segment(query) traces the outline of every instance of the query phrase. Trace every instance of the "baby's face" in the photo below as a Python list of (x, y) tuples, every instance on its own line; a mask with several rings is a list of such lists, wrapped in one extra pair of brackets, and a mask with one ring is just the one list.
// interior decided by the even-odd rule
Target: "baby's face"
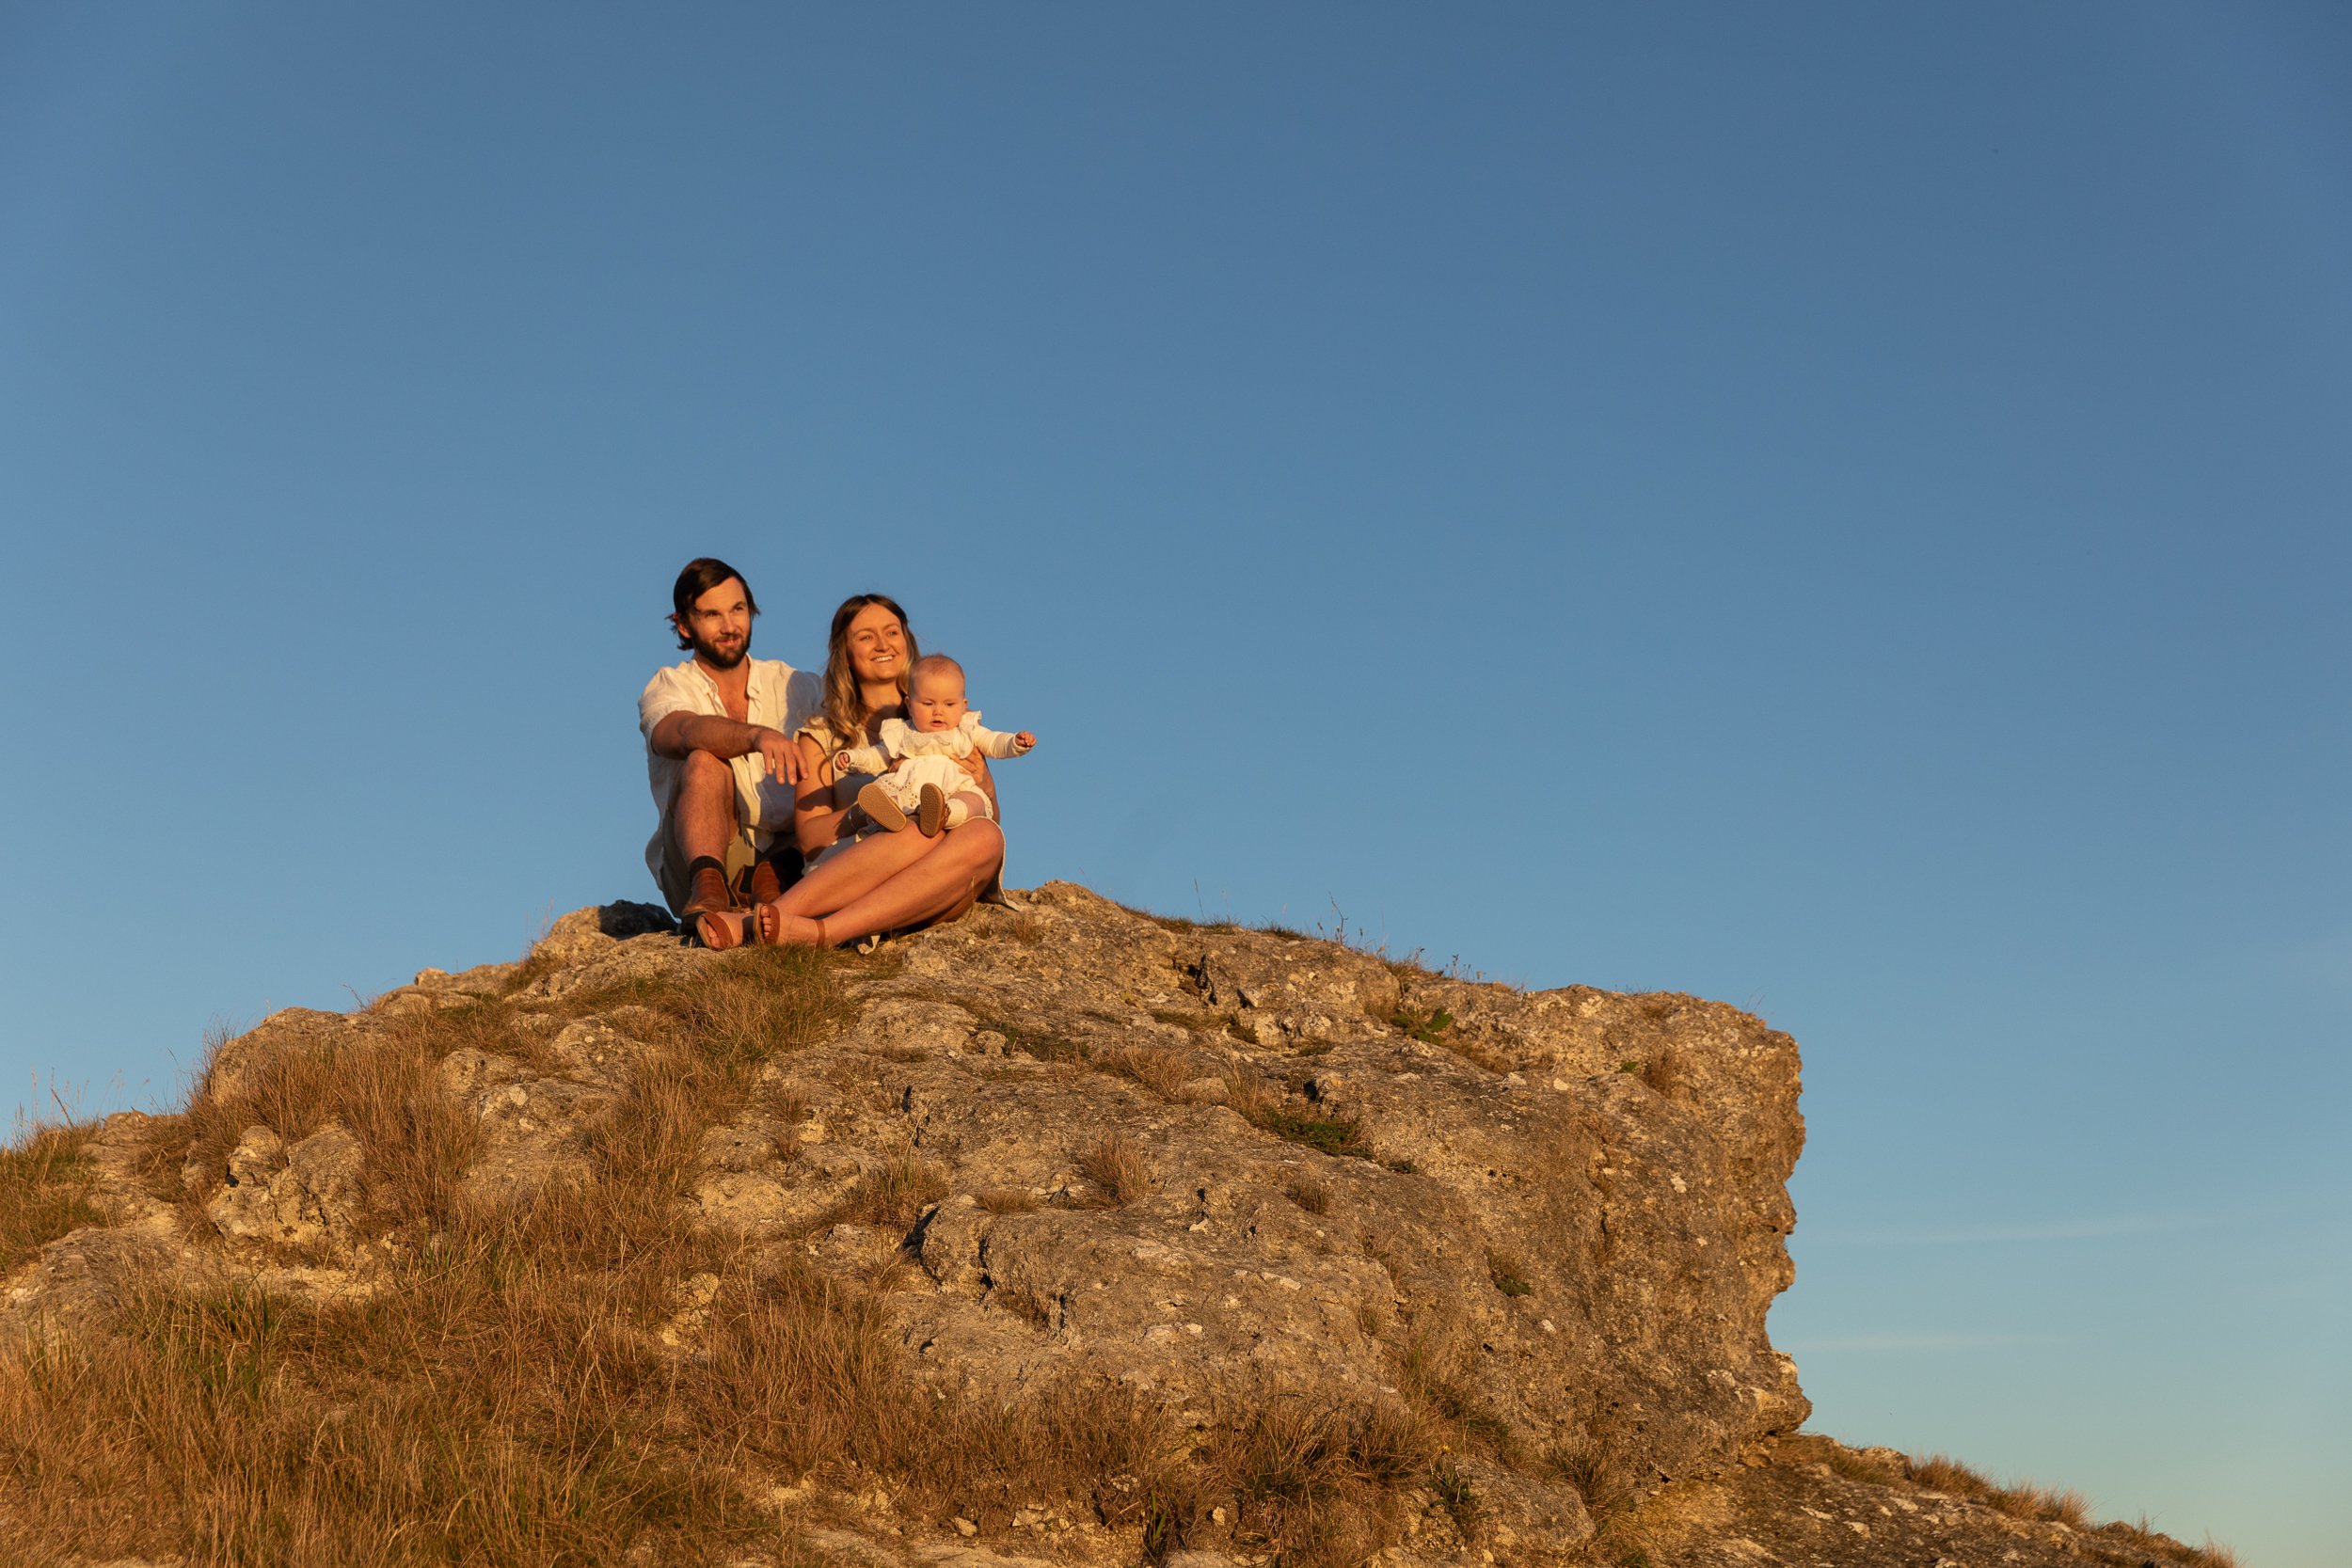
[(943, 732), (958, 728), (967, 710), (964, 679), (953, 671), (927, 671), (915, 675), (907, 704), (911, 727), (921, 732)]

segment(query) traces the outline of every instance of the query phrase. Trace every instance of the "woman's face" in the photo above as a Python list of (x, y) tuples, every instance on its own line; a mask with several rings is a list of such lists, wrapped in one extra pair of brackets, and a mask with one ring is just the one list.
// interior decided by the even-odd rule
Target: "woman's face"
[(851, 618), (846, 635), (847, 653), (852, 673), (862, 682), (896, 681), (906, 666), (906, 633), (898, 617), (885, 605), (869, 604), (861, 608)]

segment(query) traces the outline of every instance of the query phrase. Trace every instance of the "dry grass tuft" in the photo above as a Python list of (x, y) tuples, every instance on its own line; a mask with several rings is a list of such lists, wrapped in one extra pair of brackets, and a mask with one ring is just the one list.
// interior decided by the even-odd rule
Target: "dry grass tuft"
[(1398, 1493), (1429, 1467), (1435, 1447), (1426, 1424), (1410, 1411), (1391, 1405), (1338, 1406), (1292, 1395), (1275, 1395), (1213, 1440), (1204, 1457), (1209, 1474), (1238, 1501), (1235, 1535), (1260, 1546), (1276, 1561), (1321, 1565), (1360, 1562), (1376, 1553), (1393, 1534)]
[(1033, 1212), (1040, 1207), (1038, 1196), (1026, 1189), (1004, 1187), (979, 1189), (974, 1196), (982, 1211), (994, 1214), (1009, 1214)]
[(1407, 1346), (1404, 1363), (1404, 1385), (1406, 1394), (1433, 1417), (1450, 1425), (1464, 1437), (1482, 1443), (1505, 1463), (1516, 1463), (1518, 1455), (1518, 1437), (1510, 1426), (1476, 1391), (1470, 1357), (1456, 1350), (1440, 1348), (1426, 1338), (1418, 1336)]
[(908, 1150), (889, 1156), (881, 1167), (864, 1178), (829, 1219), (874, 1226), (904, 1232), (912, 1228), (925, 1209), (946, 1196), (950, 1187), (946, 1171)]
[(0, 1475), (12, 1500), (0, 1539), (22, 1551), (65, 1540), (101, 1555), (186, 1553), (200, 1561), (382, 1564), (468, 1560), (535, 1564), (612, 1559), (638, 1542), (693, 1534), (742, 1539), (757, 1521), (713, 1472), (647, 1440), (669, 1371), (629, 1330), (628, 1281), (601, 1284), (574, 1257), (549, 1261), (514, 1236), (474, 1231), (423, 1250), (396, 1273), (391, 1288), (364, 1306), (304, 1309), (258, 1293), (156, 1294), (135, 1304), (118, 1323), (0, 1364)]
[(1226, 1091), (1225, 1104), (1247, 1120), (1262, 1126), (1262, 1118), (1279, 1105), (1281, 1096), (1263, 1079), (1245, 1068), (1229, 1069), (1219, 1076)]
[(1078, 1172), (1104, 1191), (1112, 1206), (1122, 1207), (1150, 1193), (1152, 1184), (1149, 1167), (1138, 1147), (1126, 1135), (1114, 1132), (1098, 1140), (1080, 1154), (1077, 1163)]
[(1328, 1187), (1310, 1176), (1288, 1184), (1284, 1189), (1285, 1196), (1302, 1210), (1320, 1216), (1328, 1212), (1330, 1196)]
[(1622, 1489), (1613, 1463), (1603, 1448), (1597, 1443), (1560, 1445), (1547, 1449), (1539, 1458), (1538, 1468), (1543, 1474), (1576, 1490), (1591, 1509), (1597, 1511), (1604, 1499), (1613, 1496)]
[(91, 1132), (87, 1126), (28, 1127), (0, 1148), (0, 1275), (32, 1258), (40, 1248), (80, 1227), (100, 1223), (103, 1217), (87, 1201), (87, 1183), (81, 1152)]
[(2079, 1491), (2046, 1487), (2026, 1480), (2002, 1484), (1979, 1470), (1943, 1454), (1883, 1462), (1873, 1452), (1860, 1452), (1820, 1434), (1801, 1433), (1779, 1440), (1783, 1455), (1823, 1465), (1835, 1474), (1851, 1481), (1884, 1486), (1908, 1482), (1973, 1501), (2020, 1519), (2063, 1525), (2117, 1540), (2145, 1552), (2165, 1554), (2201, 1568), (2236, 1568), (2234, 1555), (2209, 1538), (2203, 1547), (2192, 1547), (2158, 1532), (2144, 1515), (2135, 1523), (2116, 1521), (2095, 1526), (2088, 1524), (2088, 1501)]
[(799, 1050), (829, 1037), (848, 1022), (850, 1011), (834, 980), (832, 956), (813, 949), (793, 947), (753, 947), (731, 957), (693, 986), (672, 997), (670, 1008), (706, 1063), (722, 1069), (758, 1064), (778, 1053)]
[(1054, 1293), (1041, 1289), (1025, 1277), (996, 1281), (989, 1297), (990, 1301), (1012, 1312), (1034, 1326), (1051, 1332), (1058, 1323), (1057, 1299)]
[(2013, 1517), (2083, 1527), (2088, 1515), (2088, 1499), (2077, 1490), (2049, 1488), (2023, 1479), (2007, 1484), (1996, 1483), (1982, 1472), (1940, 1453), (1923, 1459), (1914, 1458), (1907, 1460), (1908, 1479), (1928, 1488), (1978, 1501)]
[[(219, 1170), (248, 1127), (266, 1126), (291, 1145), (337, 1121), (353, 1131), (363, 1146), (367, 1203), (382, 1226), (411, 1220), (440, 1227), (455, 1218), (459, 1179), (480, 1149), (476, 1125), (440, 1087), (437, 1071), (452, 1033), (479, 1026), (464, 1007), (449, 1013), (403, 1016), (370, 1031), (291, 1043), (245, 1065), (232, 1084), (223, 1084), (209, 1061), (185, 1117), (188, 1159)], [(183, 1191), (181, 1198), (194, 1212), (208, 1194)]]
[(1188, 1052), (1126, 1044), (1103, 1053), (1094, 1058), (1092, 1065), (1142, 1085), (1164, 1098), (1172, 1098), (1194, 1075)]
[(2240, 1568), (2235, 1550), (2207, 1535), (2201, 1546), (2179, 1542), (2156, 1530), (2152, 1520), (2144, 1514), (2135, 1522), (2113, 1521), (2097, 1528), (2095, 1533), (2122, 1542), (2143, 1553), (2167, 1552), (2198, 1568)]

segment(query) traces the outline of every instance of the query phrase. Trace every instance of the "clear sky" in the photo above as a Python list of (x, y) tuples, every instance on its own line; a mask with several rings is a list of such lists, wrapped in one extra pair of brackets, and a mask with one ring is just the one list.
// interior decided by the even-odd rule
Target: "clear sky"
[(651, 819), (632, 703), (672, 647), (660, 616), (687, 557), (726, 557), (759, 592), (758, 654), (817, 663), (830, 607), (856, 590), (899, 596), (925, 643), (957, 653), (991, 721), (1043, 739), (1003, 771), (1016, 885), (1064, 876), (1152, 909), (1331, 927), (1525, 984), (1682, 990), (1752, 1006), (1804, 1044), (1811, 1144), (1797, 1175), (1799, 1282), (1773, 1315), (1828, 1432), (2087, 1488), (2100, 1511), (2233, 1542), (2260, 1568), (2336, 1561), (2352, 1447), (2352, 1180), (2344, 1169), (2351, 1004), (2352, 13), (2338, 6), (327, 7), (228, 4), (0, 6), (0, 1103), (168, 1104), (207, 1028), (379, 992), (421, 967), (516, 958), (552, 912), (652, 891), (639, 857)]

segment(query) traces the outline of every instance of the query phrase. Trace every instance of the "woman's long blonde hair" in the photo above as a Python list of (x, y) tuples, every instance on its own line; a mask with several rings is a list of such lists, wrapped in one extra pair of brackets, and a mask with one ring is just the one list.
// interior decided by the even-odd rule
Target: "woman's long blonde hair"
[(833, 733), (834, 748), (866, 743), (866, 724), (874, 715), (865, 705), (861, 686), (850, 663), (847, 641), (850, 622), (860, 610), (874, 604), (884, 608), (898, 620), (905, 641), (907, 654), (897, 682), (902, 702), (908, 690), (909, 672), (921, 654), (910, 624), (898, 603), (882, 594), (866, 594), (850, 596), (836, 610), (832, 620), (823, 681), (823, 714)]

